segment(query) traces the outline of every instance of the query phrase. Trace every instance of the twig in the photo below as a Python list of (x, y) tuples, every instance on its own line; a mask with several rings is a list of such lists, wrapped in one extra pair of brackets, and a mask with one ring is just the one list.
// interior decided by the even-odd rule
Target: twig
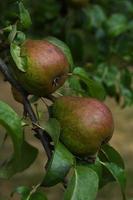
[(28, 114), (29, 118), (30, 118), (33, 125), (33, 129), (37, 134), (46, 152), (48, 159), (50, 159), (52, 154), (51, 144), (50, 143), (48, 135), (47, 136), (43, 129), (40, 128), (42, 127), (37, 127), (33, 124), (37, 124), (38, 122), (37, 118), (28, 99), (28, 97), (27, 99), (28, 94), (23, 88), (15, 79), (11, 71), (2, 59), (0, 57), (0, 70), (4, 75), (5, 76), (7, 81), (20, 92), (23, 98), (23, 104), (25, 109)]

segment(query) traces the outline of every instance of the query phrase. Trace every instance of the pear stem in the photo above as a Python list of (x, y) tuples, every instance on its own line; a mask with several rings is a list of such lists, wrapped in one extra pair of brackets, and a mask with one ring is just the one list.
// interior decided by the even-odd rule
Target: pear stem
[(21, 93), (23, 100), (23, 102), (24, 108), (28, 115), (31, 121), (33, 126), (33, 130), (35, 131), (43, 146), (46, 152), (48, 158), (50, 161), (52, 154), (52, 150), (49, 138), (48, 136), (42, 128), (38, 126), (38, 127), (34, 125), (38, 123), (38, 122), (36, 114), (34, 112), (29, 100), (28, 99), (28, 94), (23, 88), (16, 80), (13, 75), (10, 69), (0, 57), (0, 70), (4, 75), (7, 81)]

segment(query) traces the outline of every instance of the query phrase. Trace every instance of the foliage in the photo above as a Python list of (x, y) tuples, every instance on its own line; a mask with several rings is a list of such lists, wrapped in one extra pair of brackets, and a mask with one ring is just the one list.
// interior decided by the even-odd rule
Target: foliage
[[(88, 1), (88, 5), (84, 7), (75, 7), (70, 4), (69, 1), (51, 0), (41, 0), (37, 1), (23, 0), (29, 10), (31, 15), (33, 24), (28, 31), (28, 35), (36, 38), (37, 36), (41, 38), (52, 35), (66, 42), (71, 50), (75, 65), (81, 66), (85, 69), (87, 74), (97, 80), (105, 87), (106, 95), (113, 97), (123, 107), (133, 104), (132, 72), (132, 58), (133, 46), (132, 42), (133, 24), (132, 18), (133, 6), (133, 2), (130, 0), (123, 0), (119, 1), (111, 0), (107, 2), (104, 0)], [(19, 17), (19, 13), (16, 12), (17, 4), (15, 0), (8, 0), (1, 3), (2, 21), (4, 26), (8, 25)], [(21, 26), (27, 26), (30, 25), (30, 20), (27, 11), (23, 12), (23, 8), (20, 2), (19, 7), (21, 12), (20, 14)], [(127, 78), (131, 80), (128, 84), (124, 82)], [(6, 9), (7, 6), (10, 9)], [(22, 22), (25, 21), (25, 25)]]
[[(27, 36), (35, 38), (37, 37), (42, 38), (52, 35), (49, 39), (54, 44), (64, 51), (65, 55), (69, 58), (71, 69), (70, 76), (67, 81), (65, 86), (60, 90), (64, 95), (68, 93), (76, 95), (93, 97), (103, 101), (107, 95), (113, 97), (122, 107), (133, 104), (132, 71), (132, 57), (133, 47), (132, 43), (133, 23), (132, 19), (133, 5), (132, 0), (124, 0), (120, 1), (110, 0), (90, 1), (86, 7), (74, 7), (66, 1), (48, 0), (31, 1), (27, 0), (17, 2), (14, 0), (1, 1), (0, 13), (1, 11), (1, 29), (2, 33), (1, 42), (9, 45), (10, 47), (6, 53), (7, 58), (11, 55), (17, 67), (24, 72), (26, 71), (25, 64), (26, 60), (20, 55), (20, 46)], [(99, 153), (96, 157), (96, 161), (92, 164), (87, 161), (74, 156), (59, 140), (60, 132), (60, 124), (56, 119), (50, 118), (41, 128), (43, 134), (48, 136), (51, 140), (52, 146), (52, 156), (49, 160), (46, 167), (46, 173), (44, 173), (42, 182), (33, 188), (29, 188), (26, 186), (20, 186), (13, 191), (12, 196), (15, 192), (21, 195), (21, 200), (37, 200), (48, 199), (40, 190), (40, 186), (49, 187), (61, 182), (65, 185), (64, 179), (68, 180), (67, 188), (64, 195), (64, 200), (94, 200), (99, 189), (110, 182), (115, 180), (120, 186), (123, 200), (126, 200), (125, 187), (126, 189), (126, 179), (124, 163), (120, 155), (114, 148), (109, 145), (103, 145)], [(10, 161), (6, 161), (0, 168), (0, 178), (8, 178), (19, 172), (23, 171), (31, 165), (37, 156), (37, 149), (26, 142), (24, 136), (24, 129), (23, 124), (18, 115), (5, 102), (0, 102), (0, 124), (4, 127), (11, 138), (14, 148), (14, 153)], [(62, 39), (70, 48), (72, 53), (72, 57), (69, 49), (66, 45), (62, 45), (55, 37)], [(33, 123), (35, 131), (40, 125)], [(5, 52), (2, 50), (1, 57), (5, 58)], [(65, 91), (67, 84), (69, 87), (69, 91)], [(33, 98), (36, 103), (36, 97)], [(48, 107), (49, 112), (50, 114), (50, 107)]]

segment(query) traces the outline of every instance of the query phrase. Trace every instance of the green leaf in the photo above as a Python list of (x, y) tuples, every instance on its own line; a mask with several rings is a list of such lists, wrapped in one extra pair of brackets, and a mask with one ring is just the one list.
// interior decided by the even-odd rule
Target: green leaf
[[(114, 182), (115, 180), (115, 179), (110, 172), (105, 166), (101, 164), (101, 169), (102, 167), (101, 172), (101, 177), (99, 177), (99, 187), (100, 189), (106, 185), (111, 182)], [(99, 161), (100, 163), (102, 162), (100, 161)]]
[(69, 64), (70, 64), (70, 70), (72, 70), (74, 65), (73, 62), (73, 60), (70, 49), (69, 48), (64, 42), (54, 37), (50, 37), (50, 36), (46, 38), (46, 40), (58, 47), (65, 55), (67, 59)]
[(125, 167), (124, 162), (120, 154), (118, 153), (120, 152), (118, 152), (111, 146), (107, 144), (103, 145), (102, 144), (102, 148), (100, 153), (99, 154), (99, 158), (101, 153), (102, 154), (104, 154), (105, 159), (101, 161), (108, 162), (106, 161), (114, 163), (120, 167), (124, 169)]
[(132, 74), (128, 69), (124, 69), (121, 71), (120, 78), (120, 85), (119, 87), (121, 96), (123, 96), (123, 103), (122, 107), (125, 107), (127, 105), (131, 105), (133, 102), (133, 94), (132, 83), (133, 77), (132, 79)]
[(12, 29), (10, 33), (9, 34), (8, 39), (9, 43), (12, 43), (17, 33), (17, 27), (15, 23), (13, 26), (12, 24)]
[(103, 83), (109, 87), (116, 85), (116, 82), (118, 82), (119, 71), (117, 66), (113, 65), (109, 65), (105, 63), (103, 63), (99, 65), (96, 74), (97, 72), (98, 78), (99, 79), (103, 82), (105, 82)]
[(120, 87), (120, 92), (122, 97), (123, 95), (124, 101), (122, 106), (124, 109), (124, 107), (128, 105), (128, 106), (132, 105), (133, 101), (133, 89), (130, 89), (126, 87), (121, 84)]
[(81, 94), (85, 95), (85, 90), (83, 90), (83, 88), (81, 86), (79, 78), (75, 76), (71, 76), (68, 81), (69, 81), (69, 85), (71, 89), (75, 91), (77, 94)]
[(104, 163), (102, 162), (103, 165), (107, 168), (114, 178), (118, 183), (120, 186), (123, 198), (123, 200), (126, 200), (125, 190), (126, 188), (126, 175), (124, 170), (114, 163), (106, 163), (108, 162)]
[(6, 141), (8, 137), (8, 135), (9, 134), (5, 133), (3, 138), (2, 139), (1, 143), (0, 144), (0, 150), (2, 148)]
[(132, 84), (132, 78), (133, 80), (131, 72), (127, 69), (123, 69), (121, 72), (121, 77), (120, 77), (121, 79), (121, 83), (125, 86), (129, 87), (130, 88)]
[(15, 43), (11, 43), (10, 48), (10, 52), (13, 59), (17, 67), (20, 71), (25, 72), (27, 67), (27, 59), (24, 55), (22, 58), (21, 53), (21, 47)]
[(88, 165), (88, 167), (92, 168), (97, 174), (99, 178), (99, 187), (100, 189), (107, 184), (113, 181), (115, 181), (115, 180), (111, 173), (107, 170), (105, 166), (102, 165), (100, 160), (99, 159), (98, 157), (96, 161), (94, 164)]
[(21, 148), (21, 152), (18, 154), (21, 154), (16, 156), (16, 151), (20, 150), (19, 149), (15, 149), (13, 154), (12, 157), (9, 162), (4, 163), (0, 169), (0, 177), (6, 179), (10, 178), (11, 177), (16, 174), (16, 173), (21, 172), (28, 168), (34, 161), (36, 158), (38, 153), (37, 149), (32, 146), (24, 141), (23, 140), (23, 144)]
[(73, 155), (69, 152), (63, 144), (59, 143), (58, 143), (55, 149), (55, 151), (48, 165), (48, 168), (46, 174), (42, 183), (43, 186), (47, 186), (49, 187), (54, 185), (62, 181), (67, 174), (74, 163), (74, 159)]
[(20, 21), (24, 29), (25, 28), (29, 28), (31, 25), (32, 24), (29, 12), (28, 11), (24, 6), (22, 2), (19, 2), (19, 7), (20, 17)]
[(8, 134), (9, 134), (12, 140), (13, 144), (14, 152), (10, 161), (6, 162), (1, 166), (0, 171), (0, 177), (3, 178), (9, 178), (18, 172), (20, 172), (27, 168), (32, 164), (35, 159), (37, 155), (38, 150), (29, 144), (24, 140), (23, 131), (21, 125), (21, 121), (20, 119), (13, 109), (11, 108), (5, 103), (1, 101), (0, 102), (0, 124), (6, 129), (7, 133)]
[(74, 174), (71, 179), (68, 185), (68, 187), (65, 193), (64, 200), (95, 200), (98, 190), (98, 177), (95, 171), (86, 166), (76, 166), (76, 168), (74, 170)]
[(30, 192), (30, 188), (26, 186), (21, 186), (17, 187), (11, 194), (11, 196), (12, 198), (14, 194), (17, 193), (21, 195), (21, 200), (26, 200)]
[(48, 121), (48, 123), (47, 121), (43, 127), (46, 132), (50, 135), (53, 141), (55, 146), (56, 146), (59, 140), (60, 132), (60, 126), (59, 122), (55, 119), (54, 118), (50, 118)]
[(20, 155), (21, 149), (21, 147), (23, 143), (23, 131), (21, 125), (21, 121), (20, 119), (13, 109), (11, 108), (5, 103), (1, 101), (0, 102), (0, 124), (5, 128), (7, 132), (11, 137), (13, 142), (14, 148), (15, 150), (17, 149), (18, 151), (15, 151), (15, 152), (16, 157), (18, 155)]
[(2, 31), (7, 32), (11, 32), (13, 28), (13, 27), (14, 26), (10, 25), (5, 27), (2, 29)]
[(99, 182), (102, 178), (102, 164), (101, 164), (99, 159), (97, 158), (94, 164), (87, 164), (89, 168), (90, 168), (96, 172), (98, 176), (99, 180)]
[(91, 6), (89, 6), (84, 9), (84, 12), (88, 18), (89, 22), (90, 20), (90, 25), (93, 27), (97, 28), (101, 26), (102, 24), (102, 23), (106, 21), (106, 16), (104, 12), (104, 11), (101, 6), (97, 5), (94, 5), (90, 7)]
[(40, 191), (37, 191), (31, 195), (30, 198), (26, 199), (29, 200), (47, 200), (47, 198), (44, 193)]
[[(99, 153), (99, 155), (98, 155), (101, 161), (106, 163), (107, 162), (113, 163), (116, 164), (116, 165), (124, 170), (125, 166), (124, 168), (124, 164), (123, 160), (120, 155), (114, 148), (107, 144), (105, 145), (103, 145), (101, 151)], [(110, 171), (103, 165), (103, 169), (102, 178), (100, 181), (100, 187), (102, 187), (108, 183), (116, 180)]]
[(38, 150), (36, 148), (25, 141), (23, 141), (21, 152), (21, 163), (19, 165), (19, 172), (22, 171), (23, 171), (29, 167), (35, 160), (38, 154)]
[(96, 98), (100, 100), (104, 100), (105, 98), (105, 91), (102, 85), (102, 84), (97, 81), (90, 78), (85, 70), (79, 67), (76, 67), (73, 71), (73, 75), (75, 75), (79, 77), (81, 81), (84, 81), (82, 82), (86, 85), (87, 89), (86, 89), (88, 93), (88, 95), (94, 98)]
[(20, 31), (17, 31), (16, 38), (15, 37), (15, 42), (20, 45), (21, 44), (26, 40), (26, 37), (24, 33)]
[(127, 24), (127, 19), (125, 15), (119, 14), (112, 14), (112, 16), (108, 19), (107, 23), (108, 29), (108, 33), (112, 36), (117, 36), (126, 31), (128, 27)]
[(29, 187), (25, 186), (22, 186), (18, 187), (12, 192), (11, 197), (15, 194), (13, 193), (17, 193), (21, 195), (21, 200), (47, 200), (46, 196), (45, 196), (44, 192), (38, 191), (37, 192), (38, 187), (38, 185), (36, 189), (36, 186), (31, 189)]
[(95, 163), (91, 164), (86, 163), (88, 162), (81, 161), (77, 161), (77, 165), (80, 165), (85, 166), (89, 168), (90, 168), (95, 171), (97, 175), (99, 180), (99, 185), (100, 183), (101, 182), (103, 177), (103, 172), (102, 174), (103, 170), (103, 166), (100, 161), (98, 157), (97, 156)]

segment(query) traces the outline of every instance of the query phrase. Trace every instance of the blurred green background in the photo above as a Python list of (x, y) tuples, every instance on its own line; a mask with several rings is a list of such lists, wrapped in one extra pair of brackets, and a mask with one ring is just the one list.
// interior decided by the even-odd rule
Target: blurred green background
[[(44, 38), (50, 35), (54, 36), (66, 42), (70, 48), (72, 53), (75, 65), (83, 67), (89, 75), (89, 76), (103, 84), (106, 91), (107, 97), (106, 102), (112, 110), (115, 120), (115, 133), (111, 143), (121, 154), (125, 161), (128, 179), (127, 190), (128, 197), (133, 197), (133, 169), (133, 163), (132, 159), (133, 151), (133, 144), (132, 146), (133, 137), (132, 133), (133, 127), (132, 119), (133, 115), (133, 110), (131, 105), (133, 104), (133, 92), (132, 85), (133, 69), (132, 65), (133, 59), (133, 4), (132, 0), (81, 0), (77, 3), (73, 0), (23, 0), (25, 7), (29, 10), (32, 21), (32, 25), (28, 30), (24, 30), (28, 37), (35, 38)], [(40, 154), (36, 162), (27, 170), (21, 174), (16, 175), (11, 181), (0, 181), (0, 200), (7, 200), (11, 191), (18, 185), (29, 185), (36, 184), (43, 175), (45, 155), (38, 141), (30, 133), (27, 129), (27, 136), (29, 141), (40, 149)], [(12, 23), (15, 23), (19, 16), (17, 0), (0, 0), (0, 28), (7, 26)], [(0, 80), (0, 99), (6, 101), (10, 105), (20, 114), (22, 114), (22, 106), (14, 101), (10, 91), (10, 86), (1, 79)], [(111, 183), (99, 192), (97, 200), (121, 200), (121, 195), (117, 184)], [(47, 192), (49, 200), (58, 200), (62, 199), (63, 189), (60, 184), (53, 188), (53, 192), (49, 189), (45, 189)], [(9, 152), (11, 152), (11, 144), (8, 139), (4, 150), (0, 150), (0, 156), (8, 156)], [(1, 127), (0, 142), (3, 137), (3, 130)], [(42, 105), (40, 103), (40, 111)], [(14, 199), (18, 199), (17, 195)], [(123, 110), (122, 107), (126, 107)]]

